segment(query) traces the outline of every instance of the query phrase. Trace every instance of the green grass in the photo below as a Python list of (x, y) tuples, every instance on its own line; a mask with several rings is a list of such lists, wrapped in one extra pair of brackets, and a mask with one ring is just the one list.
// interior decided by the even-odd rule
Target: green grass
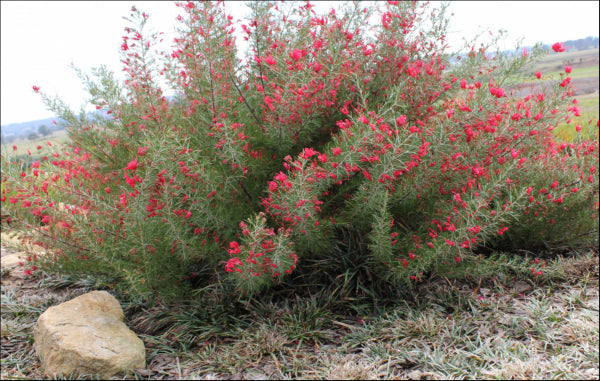
[(599, 119), (598, 104), (595, 104), (595, 111), (594, 106), (591, 102), (598, 102), (598, 94), (589, 94), (592, 96), (585, 100), (585, 103), (580, 101), (579, 105), (581, 112), (579, 117), (573, 116), (570, 123), (562, 122), (564, 123), (559, 124), (553, 132), (556, 137), (560, 140), (568, 142), (576, 142), (578, 134), (576, 130), (576, 125), (581, 125), (581, 137), (584, 139), (598, 139), (599, 135), (599, 129), (597, 125)]
[(598, 92), (593, 94), (589, 94), (581, 95), (574, 97), (579, 101), (578, 105), (583, 112), (593, 112), (598, 113), (600, 107), (599, 102), (599, 96)]
[(542, 72), (543, 77), (551, 77), (555, 79), (560, 78), (562, 73), (564, 79), (566, 76), (570, 76), (572, 79), (587, 78), (591, 78), (598, 77), (599, 67), (597, 64), (596, 66), (579, 68), (574, 68), (570, 74), (565, 74), (564, 67), (560, 70), (548, 72)]

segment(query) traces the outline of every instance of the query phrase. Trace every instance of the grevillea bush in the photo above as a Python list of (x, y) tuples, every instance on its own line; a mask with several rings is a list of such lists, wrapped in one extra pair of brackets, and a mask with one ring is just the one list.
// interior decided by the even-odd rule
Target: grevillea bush
[(552, 247), (598, 244), (598, 141), (581, 139), (566, 144), (553, 140), (552, 129), (578, 111), (567, 73), (560, 79), (523, 78), (521, 68), (544, 53), (540, 46), (506, 56), (482, 46), (460, 55), (448, 53), (445, 36), (448, 20), (442, 9), (432, 11), (426, 4), (390, 1), (372, 6), (358, 2), (320, 16), (309, 5), (251, 2), (250, 21), (240, 27), (249, 52), (239, 60), (232, 19), (223, 3), (181, 3), (177, 37), (170, 52), (157, 52), (161, 35), (144, 31), (148, 15), (134, 8), (121, 47), (126, 80), (122, 83), (102, 66), (92, 76), (79, 72), (99, 113), (74, 115), (61, 101), (36, 90), (69, 130), (71, 144), (63, 149), (46, 146), (47, 156), (18, 161), (5, 156), (2, 171), (2, 208), (13, 228), (22, 230), (50, 253), (41, 264), (68, 273), (105, 275), (132, 294), (184, 298), (191, 285), (212, 284), (226, 274), (242, 291), (256, 291), (281, 281), (304, 261), (319, 260), (326, 265), (329, 254), (349, 241), (357, 242), (364, 263), (376, 279), (407, 286), (438, 268), (477, 258), (482, 248), (536, 250)]

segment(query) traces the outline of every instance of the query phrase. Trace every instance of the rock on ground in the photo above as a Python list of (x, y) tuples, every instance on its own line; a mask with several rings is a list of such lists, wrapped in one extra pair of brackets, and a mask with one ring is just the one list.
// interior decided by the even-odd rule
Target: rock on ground
[(34, 329), (34, 347), (42, 365), (42, 371), (49, 377), (95, 375), (105, 379), (121, 372), (145, 367), (145, 350), (143, 342), (125, 325), (123, 312), (118, 301), (106, 291), (93, 291), (59, 305), (48, 308), (39, 318)]

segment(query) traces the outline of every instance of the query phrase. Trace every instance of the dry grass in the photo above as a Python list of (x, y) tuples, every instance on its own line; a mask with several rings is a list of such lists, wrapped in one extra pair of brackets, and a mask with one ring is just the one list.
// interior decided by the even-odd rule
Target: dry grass
[[(550, 276), (542, 280), (519, 279), (501, 282), (496, 279), (479, 279), (472, 282), (451, 281), (443, 276), (435, 276), (425, 282), (407, 299), (373, 316), (350, 316), (325, 308), (320, 298), (298, 298), (292, 301), (254, 300), (209, 307), (191, 304), (182, 307), (150, 306), (135, 300), (124, 305), (129, 324), (146, 344), (148, 367), (124, 377), (130, 379), (460, 379), (599, 379), (598, 254), (591, 252), (574, 257), (562, 257), (549, 264)], [(68, 300), (96, 287), (93, 280), (67, 280), (46, 275), (39, 278), (16, 278), (8, 272), (2, 272), (2, 378), (38, 379), (44, 376), (39, 373), (39, 363), (32, 349), (32, 331), (36, 318), (49, 306)]]

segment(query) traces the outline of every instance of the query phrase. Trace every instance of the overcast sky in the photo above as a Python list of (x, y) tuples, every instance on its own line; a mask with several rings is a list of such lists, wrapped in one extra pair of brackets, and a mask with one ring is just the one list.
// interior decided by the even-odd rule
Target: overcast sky
[[(133, 4), (150, 14), (149, 25), (159, 31), (163, 31), (170, 41), (174, 36), (175, 17), (179, 14), (179, 9), (169, 2), (122, 1), (113, 2), (73, 1), (53, 2), (41, 1), (1, 1), (1, 82), (1, 125), (52, 117), (52, 113), (46, 110), (38, 95), (32, 92), (32, 85), (37, 85), (50, 95), (57, 95), (77, 111), (87, 98), (79, 80), (70, 66), (71, 62), (86, 72), (92, 67), (103, 64), (118, 74), (122, 68), (119, 56), (120, 46), (127, 22), (121, 17), (127, 16)], [(475, 1), (452, 2), (449, 9), (455, 15), (451, 18), (449, 42), (458, 46), (464, 37), (470, 38), (480, 31), (504, 29), (508, 31), (509, 40), (504, 48), (511, 48), (517, 39), (522, 38), (525, 45), (532, 45), (538, 42), (553, 43), (599, 35), (599, 1), (526, 1), (505, 2)], [(246, 9), (242, 2), (225, 2), (235, 19), (244, 17)], [(327, 10), (337, 2), (331, 1), (315, 2), (317, 9)], [(433, 7), (439, 2), (432, 2)]]

